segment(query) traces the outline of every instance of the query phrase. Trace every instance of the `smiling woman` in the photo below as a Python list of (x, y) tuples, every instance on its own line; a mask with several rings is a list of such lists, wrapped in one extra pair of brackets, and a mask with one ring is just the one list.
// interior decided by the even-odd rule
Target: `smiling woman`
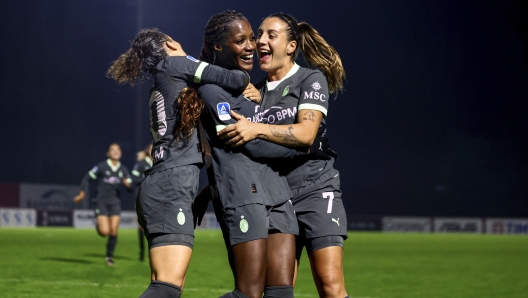
[[(225, 146), (224, 142), (217, 137), (217, 131), (229, 125), (236, 123), (236, 119), (229, 114), (231, 110), (248, 118), (255, 117), (259, 106), (239, 93), (231, 94), (213, 85), (203, 85), (198, 90), (200, 97), (204, 100), (205, 107), (201, 118), (212, 145), (213, 162), (214, 178), (208, 183), (215, 183), (218, 199), (213, 200), (216, 215), (221, 227), (235, 280), (235, 290), (222, 297), (250, 297), (254, 298), (267, 297), (293, 297), (293, 277), (295, 265), (295, 236), (299, 232), (293, 208), (290, 202), (291, 192), (284, 177), (282, 177), (266, 163), (271, 159), (275, 159), (305, 155), (307, 148), (292, 149), (261, 140), (254, 140), (234, 150)], [(251, 70), (255, 45), (254, 34), (248, 21), (242, 14), (230, 10), (211, 17), (206, 27), (201, 59), (219, 66), (234, 69)]]
[[(257, 44), (260, 68), (268, 73), (267, 77), (256, 86), (263, 96), (260, 107), (264, 116), (259, 118), (264, 123), (252, 123), (241, 117), (237, 123), (225, 128), (219, 132), (222, 139), (229, 139), (225, 144), (241, 145), (257, 137), (283, 145), (294, 146), (308, 146), (319, 145), (315, 139), (319, 133), (326, 134), (326, 121), (329, 104), (329, 95), (342, 89), (345, 74), (340, 57), (334, 48), (327, 43), (312, 26), (304, 22), (299, 22), (291, 16), (283, 13), (276, 13), (264, 19), (259, 29)], [(299, 260), (303, 247), (306, 247), (310, 260), (314, 280), (321, 297), (347, 297), (344, 281), (343, 268), (343, 249), (344, 241), (347, 237), (346, 222), (346, 214), (341, 196), (339, 172), (333, 167), (336, 155), (328, 160), (309, 160), (289, 162), (277, 162), (272, 165), (286, 178), (293, 194), (292, 202), (300, 229), (297, 239), (297, 260)], [(295, 60), (301, 50), (307, 63), (319, 69), (303, 68), (296, 64)], [(276, 112), (275, 117), (270, 111)]]

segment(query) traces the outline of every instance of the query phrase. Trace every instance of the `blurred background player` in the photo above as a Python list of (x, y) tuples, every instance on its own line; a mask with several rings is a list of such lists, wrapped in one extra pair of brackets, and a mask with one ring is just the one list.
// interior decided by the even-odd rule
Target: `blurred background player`
[[(120, 146), (116, 143), (112, 143), (109, 147), (107, 154), (108, 160), (99, 163), (88, 172), (88, 178), (97, 181), (97, 193), (94, 204), (95, 208), (96, 224), (97, 231), (100, 236), (104, 237), (108, 236), (105, 262), (110, 266), (114, 266), (113, 255), (117, 241), (117, 234), (120, 221), (121, 205), (120, 194), (122, 185), (129, 189), (132, 182), (130, 174), (127, 168), (119, 162), (122, 154)], [(74, 198), (74, 202), (78, 203), (85, 198), (88, 179), (83, 179), (80, 193)]]
[[(151, 154), (152, 148), (152, 144), (149, 144), (145, 149), (137, 153), (137, 161), (133, 168), (131, 172), (132, 176), (133, 186), (133, 198), (136, 200), (139, 189), (139, 187), (145, 176), (144, 172), (152, 167), (153, 162)], [(138, 226), (139, 253), (139, 260), (142, 261), (144, 260), (144, 240), (145, 240), (143, 228), (140, 226)]]
[(130, 48), (117, 59), (108, 70), (107, 75), (120, 83), (133, 85), (136, 79), (152, 76), (154, 80), (149, 99), (151, 131), (153, 142), (153, 167), (146, 172), (137, 197), (136, 208), (139, 223), (144, 229), (148, 244), (151, 273), (151, 283), (140, 297), (147, 298), (180, 297), (187, 269), (191, 259), (194, 240), (194, 229), (192, 207), (199, 185), (199, 168), (204, 165), (196, 125), (204, 104), (197, 96), (196, 91), (187, 85), (195, 83), (207, 83), (216, 84), (234, 91), (243, 91), (250, 81), (247, 73), (237, 70), (231, 71), (199, 61), (185, 53), (181, 45), (169, 36), (155, 29), (144, 29), (139, 32), (132, 42)]

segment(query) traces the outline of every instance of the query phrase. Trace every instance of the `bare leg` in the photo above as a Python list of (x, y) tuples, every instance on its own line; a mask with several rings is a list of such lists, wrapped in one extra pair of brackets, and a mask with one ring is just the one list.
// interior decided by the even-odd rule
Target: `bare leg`
[(293, 286), (295, 286), (297, 278), (298, 272), (298, 268), (300, 264), (300, 259), (296, 259), (295, 262), (294, 272), (293, 281)]
[(118, 215), (114, 215), (109, 217), (110, 228), (109, 233), (110, 236), (116, 236), (118, 231), (120, 220), (120, 216)]
[(186, 273), (192, 254), (192, 250), (190, 247), (182, 245), (167, 245), (165, 246), (160, 246), (152, 248), (149, 252), (151, 272), (151, 279), (165, 282), (176, 285), (181, 288), (183, 286)]
[(232, 250), (234, 258), (235, 276), (235, 287), (250, 298), (261, 298), (264, 290), (266, 271), (266, 263), (267, 241), (266, 239), (257, 239), (232, 246)]
[(110, 231), (110, 220), (108, 216), (104, 215), (98, 215), (96, 219), (97, 221), (97, 230), (98, 234), (102, 237), (105, 237), (109, 235)]
[(276, 233), (268, 235), (267, 246), (268, 246), (267, 255), (266, 282), (266, 286), (293, 286), (295, 266), (295, 235), (291, 234)]
[(332, 246), (324, 248), (315, 251), (309, 255), (312, 273), (318, 292), (320, 297), (338, 298), (342, 298), (347, 296), (345, 285), (343, 266), (343, 261), (344, 255), (343, 248), (338, 246)]

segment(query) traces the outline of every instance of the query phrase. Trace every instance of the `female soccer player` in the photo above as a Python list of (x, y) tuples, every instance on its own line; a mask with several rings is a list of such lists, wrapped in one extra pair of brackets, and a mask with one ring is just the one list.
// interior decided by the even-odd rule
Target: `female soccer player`
[(195, 125), (203, 106), (194, 89), (186, 87), (191, 83), (213, 83), (233, 91), (243, 91), (249, 81), (247, 73), (237, 70), (229, 71), (187, 56), (180, 44), (167, 35), (155, 29), (147, 29), (139, 32), (131, 44), (130, 48), (115, 61), (108, 71), (108, 76), (120, 83), (129, 83), (133, 85), (136, 79), (150, 74), (154, 79), (149, 102), (151, 130), (153, 142), (153, 166), (145, 174), (145, 178), (141, 184), (136, 204), (139, 224), (143, 227), (148, 243), (152, 282), (140, 297), (147, 298), (180, 297), (185, 275), (192, 253), (194, 234), (192, 215), (192, 204), (198, 189), (199, 168), (202, 164), (202, 156), (199, 150), (197, 132)]
[[(329, 94), (342, 90), (345, 73), (338, 53), (319, 34), (313, 27), (303, 22), (299, 23), (292, 16), (282, 13), (276, 13), (266, 18), (260, 25), (257, 44), (260, 68), (268, 73), (267, 77), (256, 86), (262, 93), (261, 110), (262, 116), (257, 120), (268, 124), (255, 124), (238, 115), (231, 113), (239, 122), (219, 132), (223, 139), (232, 139), (225, 143), (237, 146), (257, 137), (288, 146), (302, 146), (313, 145), (317, 130), (324, 130), (328, 106)], [(333, 168), (334, 158), (327, 160), (310, 160), (302, 162), (280, 163), (275, 166), (286, 176), (294, 196), (292, 200), (299, 225), (300, 234), (297, 240), (297, 261), (304, 246), (307, 249), (316, 286), (321, 297), (347, 297), (344, 280), (343, 265), (343, 241), (347, 238), (346, 223), (346, 214), (341, 198), (339, 172)], [(317, 66), (321, 71), (300, 67), (294, 62), (301, 50), (310, 66)]]
[[(137, 153), (137, 161), (133, 168), (131, 173), (135, 192), (134, 198), (137, 198), (138, 189), (141, 183), (145, 177), (144, 172), (152, 167), (153, 162), (152, 161), (151, 150), (152, 152), (152, 144), (149, 144), (145, 149)], [(142, 261), (144, 260), (144, 232), (140, 225), (138, 228), (139, 252), (139, 260)]]
[[(108, 158), (107, 160), (96, 165), (93, 169), (88, 172), (89, 177), (98, 182), (97, 193), (95, 200), (95, 210), (97, 230), (100, 236), (104, 237), (108, 236), (106, 248), (106, 263), (110, 266), (114, 266), (113, 255), (117, 240), (117, 235), (120, 219), (121, 208), (120, 193), (121, 184), (130, 189), (131, 178), (128, 169), (119, 162), (122, 153), (119, 145), (113, 142), (109, 147), (107, 154)], [(84, 199), (85, 195), (85, 191), (81, 190), (78, 196), (74, 197), (74, 202), (78, 203)], [(88, 186), (83, 185), (82, 190)], [(83, 184), (88, 182), (83, 180)]]
[[(233, 109), (246, 117), (252, 118), (257, 117), (256, 111), (257, 105), (240, 94), (231, 94), (214, 85), (203, 85), (197, 90), (205, 105), (202, 120), (212, 146), (214, 175), (219, 199), (213, 201), (217, 217), (221, 225), (235, 279), (235, 290), (222, 297), (261, 297), (264, 289), (264, 297), (293, 297), (293, 289), (292, 285), (295, 260), (295, 239), (298, 229), (292, 206), (289, 201), (291, 193), (285, 179), (281, 177), (266, 164), (263, 158), (298, 157), (306, 152), (307, 148), (296, 150), (260, 140), (254, 140), (235, 150), (225, 147), (223, 142), (217, 137), (217, 132), (227, 125), (237, 123), (228, 112)], [(234, 11), (226, 11), (212, 17), (206, 26), (201, 59), (229, 69), (251, 70), (255, 45), (254, 34), (248, 21), (243, 15)]]

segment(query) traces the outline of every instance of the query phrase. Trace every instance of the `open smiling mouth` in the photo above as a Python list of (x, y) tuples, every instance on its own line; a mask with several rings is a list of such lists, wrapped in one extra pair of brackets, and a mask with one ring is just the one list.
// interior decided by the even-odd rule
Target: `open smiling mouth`
[(248, 63), (252, 63), (253, 61), (253, 54), (249, 54), (251, 55), (244, 55), (240, 56), (240, 58), (243, 62)]
[(270, 50), (261, 50), (259, 53), (259, 60), (262, 61), (267, 61), (271, 55), (272, 54), (268, 51)]

